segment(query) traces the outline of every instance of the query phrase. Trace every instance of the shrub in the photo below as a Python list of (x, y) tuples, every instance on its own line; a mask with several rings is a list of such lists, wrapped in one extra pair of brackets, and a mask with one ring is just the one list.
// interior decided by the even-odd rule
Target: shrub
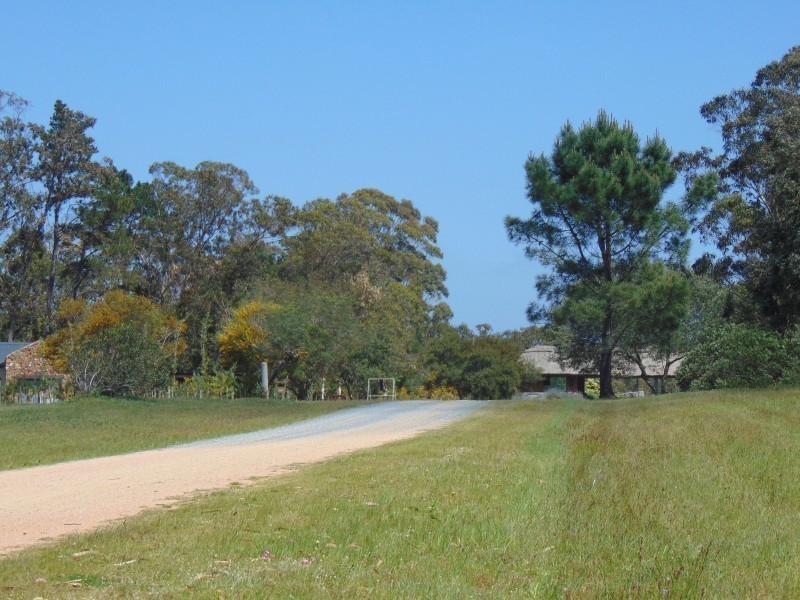
[(595, 378), (587, 378), (585, 381), (585, 387), (584, 387), (586, 398), (594, 400), (599, 399), (600, 395), (600, 386), (599, 379)]
[(235, 398), (237, 387), (237, 380), (233, 369), (229, 370), (219, 370), (212, 374), (201, 375), (197, 374), (187, 381), (179, 386), (176, 392), (177, 395), (182, 395), (200, 397)]
[(493, 334), (486, 334), (474, 336), (468, 331), (449, 330), (439, 337), (430, 341), (427, 346), (424, 359), (425, 365), (429, 371), (429, 388), (434, 385), (457, 389), (457, 397), (476, 399), (488, 399), (511, 398), (523, 383), (532, 383), (538, 381), (540, 374), (520, 361), (521, 349), (516, 341)]
[(777, 383), (791, 383), (797, 372), (797, 354), (791, 350), (795, 342), (790, 338), (784, 339), (776, 333), (744, 325), (728, 324), (713, 332), (708, 339), (691, 350), (677, 372), (678, 382), (682, 390), (702, 390), (741, 387), (754, 388), (767, 386)]
[(418, 388), (416, 394), (411, 394), (416, 398), (422, 399), (445, 400), (456, 400), (460, 398), (457, 388), (445, 385), (434, 385), (430, 387), (422, 386)]
[(139, 329), (127, 324), (123, 324), (102, 329), (74, 347), (69, 356), (69, 372), (75, 386), (81, 393), (88, 394), (97, 392), (112, 396), (133, 396), (142, 395), (154, 389), (166, 386), (170, 380), (170, 357), (164, 353), (158, 341), (146, 335)]
[(160, 307), (143, 297), (113, 289), (101, 300), (90, 305), (81, 300), (63, 301), (57, 315), (58, 330), (44, 342), (44, 354), (57, 369), (70, 374), (72, 383), (78, 392), (85, 394), (101, 393), (109, 395), (140, 395), (168, 384), (178, 356), (186, 346), (180, 336), (183, 326), (178, 320), (165, 314)]

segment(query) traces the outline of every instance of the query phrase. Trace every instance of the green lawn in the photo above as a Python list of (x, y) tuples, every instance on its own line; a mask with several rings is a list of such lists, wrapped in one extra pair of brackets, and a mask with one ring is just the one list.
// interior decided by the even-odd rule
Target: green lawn
[(0, 470), (163, 447), (172, 444), (272, 427), (312, 417), (360, 404), (353, 402), (289, 402), (251, 398), (229, 400), (185, 398), (165, 400), (83, 398), (67, 402), (41, 406), (21, 405), (0, 405)]
[[(252, 486), (236, 486), (174, 509), (153, 511), (93, 534), (71, 537), (55, 545), (0, 559), (0, 593), (10, 598), (460, 598), (664, 598), (800, 597), (800, 389), (757, 392), (712, 393), (617, 401), (496, 402), (476, 416), (417, 438), (340, 458)], [(259, 558), (268, 549), (272, 560)]]

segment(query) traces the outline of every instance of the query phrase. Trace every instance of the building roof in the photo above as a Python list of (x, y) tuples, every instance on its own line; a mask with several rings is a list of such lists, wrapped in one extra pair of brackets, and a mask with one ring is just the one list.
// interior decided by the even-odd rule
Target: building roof
[(7, 356), (33, 343), (34, 342), (0, 342), (0, 365), (5, 364)]
[[(591, 366), (578, 368), (568, 363), (562, 365), (557, 347), (548, 345), (538, 345), (524, 351), (520, 358), (523, 362), (540, 370), (543, 375), (554, 376), (579, 375), (595, 377), (599, 375)], [(619, 358), (614, 369), (614, 377), (636, 377), (641, 376), (641, 370), (635, 362)], [(641, 358), (648, 376), (663, 376), (665, 362), (645, 353)], [(683, 359), (676, 359), (669, 367), (668, 376), (674, 376)]]
[(561, 366), (558, 350), (555, 346), (545, 345), (538, 345), (524, 351), (521, 357), (523, 362), (538, 369), (545, 375), (582, 375), (591, 374), (566, 364)]

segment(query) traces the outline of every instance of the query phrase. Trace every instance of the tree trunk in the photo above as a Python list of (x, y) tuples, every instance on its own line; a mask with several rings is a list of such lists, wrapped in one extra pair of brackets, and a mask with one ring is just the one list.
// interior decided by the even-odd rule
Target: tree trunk
[(46, 299), (46, 333), (50, 333), (52, 320), (54, 297), (57, 258), (60, 240), (59, 219), (60, 205), (56, 204), (54, 208), (53, 233), (52, 238), (52, 247)]
[(612, 384), (612, 354), (611, 350), (604, 350), (601, 354), (599, 380), (600, 378), (600, 398), (613, 398), (615, 397)]
[[(613, 307), (609, 301), (605, 308), (605, 315), (601, 337), (601, 350), (599, 370), (600, 398), (615, 398), (612, 383), (612, 358), (613, 350), (610, 343), (612, 331), (613, 313)], [(610, 269), (610, 256), (607, 262)]]

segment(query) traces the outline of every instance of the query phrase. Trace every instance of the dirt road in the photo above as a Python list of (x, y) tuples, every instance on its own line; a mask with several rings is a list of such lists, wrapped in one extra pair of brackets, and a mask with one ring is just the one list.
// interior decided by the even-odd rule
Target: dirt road
[(336, 412), (330, 415), (278, 428), (157, 450), (0, 472), (0, 554), (5, 554), (70, 533), (89, 531), (103, 524), (172, 502), (193, 493), (221, 488), (233, 483), (284, 473), (301, 465), (321, 461), (334, 456), (414, 436), (424, 431), (443, 426), (477, 409), (482, 403), (469, 401), (404, 401), (384, 403)]

